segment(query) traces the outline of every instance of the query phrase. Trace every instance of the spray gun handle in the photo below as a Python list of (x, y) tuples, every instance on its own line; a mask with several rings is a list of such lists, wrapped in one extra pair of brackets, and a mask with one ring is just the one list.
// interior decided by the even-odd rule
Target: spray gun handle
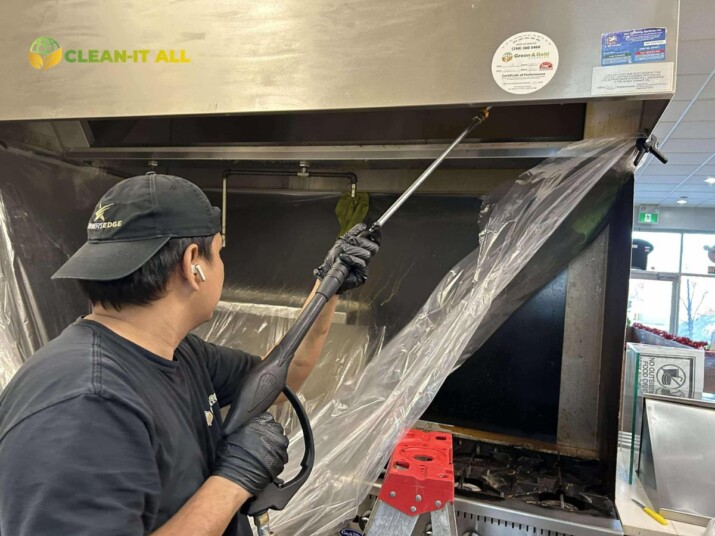
[[(324, 276), (320, 285), (316, 293), (324, 296), (326, 301), (336, 294), (345, 281), (349, 273), (349, 269), (342, 261), (338, 260), (333, 265), (326, 275)], [(380, 229), (380, 225), (376, 222), (358, 236), (363, 237), (369, 237)]]
[(282, 510), (307, 480), (313, 468), (315, 455), (315, 446), (311, 428), (307, 414), (295, 393), (287, 386), (283, 389), (283, 393), (295, 410), (302, 429), (305, 447), (304, 454), (301, 463), (301, 468), (298, 474), (288, 482), (276, 481), (271, 482), (267, 487), (256, 496), (245, 503), (241, 510), (243, 514), (251, 516), (260, 516), (270, 509), (277, 510)]

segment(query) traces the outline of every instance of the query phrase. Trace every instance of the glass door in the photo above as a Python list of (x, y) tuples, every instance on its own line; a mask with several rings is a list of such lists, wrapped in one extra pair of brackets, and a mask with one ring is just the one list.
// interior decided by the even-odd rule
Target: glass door
[(631, 274), (629, 289), (628, 317), (633, 324), (637, 322), (675, 334), (676, 317), (675, 312), (677, 294), (677, 275), (671, 275), (639, 272)]
[(715, 343), (715, 277), (682, 275), (680, 287), (679, 320), (677, 330), (678, 335), (687, 337), (695, 341), (704, 341), (710, 343)]

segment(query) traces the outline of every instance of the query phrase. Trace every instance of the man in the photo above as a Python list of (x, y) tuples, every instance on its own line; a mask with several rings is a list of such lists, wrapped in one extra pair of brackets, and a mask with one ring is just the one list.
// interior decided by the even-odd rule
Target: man
[[(0, 536), (93, 535), (213, 536), (251, 534), (246, 519), (236, 515), (242, 504), (280, 474), (287, 459), (287, 440), (281, 428), (267, 412), (232, 434), (222, 435), (219, 407), (229, 404), (247, 371), (261, 359), (238, 350), (208, 344), (189, 332), (211, 317), (220, 297), (225, 272), (221, 258), (220, 212), (194, 184), (177, 177), (150, 174), (119, 182), (101, 198), (88, 224), (88, 242), (52, 277), (77, 279), (93, 305), (92, 313), (76, 321), (25, 363), (0, 396)], [(338, 240), (315, 273), (319, 280), (339, 257), (351, 270), (342, 291), (359, 286), (367, 279), (366, 266), (378, 249), (378, 238), (370, 240), (356, 236), (365, 226), (358, 226)], [(319, 358), (336, 305), (336, 297), (327, 304), (296, 353), (288, 374), (288, 386), (299, 389)]]

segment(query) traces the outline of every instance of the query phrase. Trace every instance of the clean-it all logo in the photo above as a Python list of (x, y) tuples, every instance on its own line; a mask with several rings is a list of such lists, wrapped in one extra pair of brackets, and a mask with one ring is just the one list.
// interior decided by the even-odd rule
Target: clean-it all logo
[(43, 71), (55, 66), (64, 61), (69, 64), (100, 63), (160, 63), (183, 64), (192, 62), (184, 49), (162, 49), (158, 50), (144, 49), (70, 49), (64, 50), (54, 38), (43, 36), (34, 40), (30, 47), (28, 61), (33, 68)]
[(30, 47), (28, 58), (30, 65), (36, 69), (44, 71), (58, 64), (62, 61), (62, 49), (57, 41), (49, 37), (43, 36), (34, 40)]

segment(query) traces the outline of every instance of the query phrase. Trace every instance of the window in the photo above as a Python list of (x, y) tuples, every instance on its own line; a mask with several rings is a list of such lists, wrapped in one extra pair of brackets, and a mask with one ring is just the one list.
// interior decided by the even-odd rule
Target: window
[(681, 233), (649, 232), (633, 232), (633, 239), (640, 239), (649, 242), (653, 245), (653, 249), (648, 256), (647, 267), (648, 271), (677, 273), (680, 269), (679, 265), (679, 261), (681, 246)]
[(708, 274), (708, 267), (715, 267), (715, 234), (683, 234), (682, 272), (690, 274)]
[(643, 279), (631, 279), (629, 287), (628, 317), (632, 322), (636, 322), (667, 331), (671, 330), (672, 295), (674, 282), (669, 280)]
[(697, 341), (711, 342), (715, 333), (715, 277), (699, 277), (681, 276), (680, 292), (678, 335), (685, 336)]
[(659, 232), (633, 232), (633, 238), (647, 241), (654, 246), (647, 259), (647, 271), (632, 269), (629, 292), (628, 317), (633, 322), (637, 322), (695, 340), (715, 344), (715, 233)]

